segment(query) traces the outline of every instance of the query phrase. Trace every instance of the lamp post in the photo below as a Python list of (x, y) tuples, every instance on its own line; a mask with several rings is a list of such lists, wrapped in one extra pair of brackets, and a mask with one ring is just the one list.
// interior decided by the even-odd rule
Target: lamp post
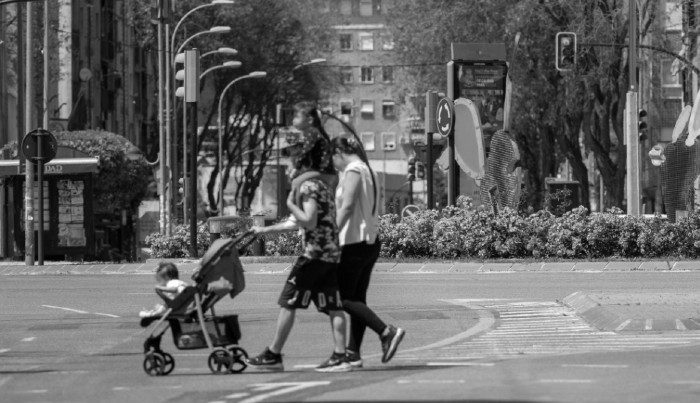
[(267, 73), (263, 71), (256, 71), (237, 78), (231, 81), (224, 89), (219, 97), (218, 106), (218, 159), (219, 181), (219, 199), (218, 204), (219, 216), (223, 216), (224, 203), (223, 200), (224, 189), (223, 176), (223, 140), (222, 117), (222, 101), (228, 89), (230, 88), (236, 83), (242, 80), (252, 78), (263, 78), (267, 76)]
[[(243, 64), (239, 61), (228, 61), (220, 65), (212, 67), (201, 73), (199, 77), (200, 81), (208, 74), (213, 71), (224, 68), (239, 68)], [(183, 108), (183, 155), (187, 156), (187, 139), (185, 130), (187, 122), (187, 117), (186, 108)], [(183, 219), (186, 224), (187, 218), (187, 199), (186, 194), (183, 197)], [(176, 80), (183, 81), (185, 77), (185, 72), (184, 69), (178, 71), (175, 76)], [(184, 87), (178, 87), (175, 92), (175, 96), (180, 98), (184, 97)], [(183, 158), (183, 178), (186, 174), (187, 170), (187, 157)]]
[[(171, 114), (172, 103), (174, 104), (171, 94), (171, 87), (172, 83), (171, 74), (172, 68), (174, 64), (174, 57), (168, 53), (165, 65), (165, 119), (166, 123), (165, 132), (165, 149), (169, 151), (166, 154), (166, 170), (172, 170), (174, 166), (174, 160), (173, 156), (176, 152), (175, 144), (177, 142), (173, 140), (173, 120)], [(198, 32), (186, 39), (180, 46), (178, 50), (175, 54), (181, 53), (188, 43), (200, 36), (210, 34), (218, 34), (230, 32), (231, 28), (223, 26), (216, 26), (206, 30)], [(165, 207), (166, 211), (165, 216), (167, 221), (166, 230), (168, 234), (171, 232), (171, 225), (170, 220), (173, 204), (172, 190), (174, 186), (168, 187)], [(169, 44), (174, 45), (174, 34)], [(173, 47), (168, 50), (172, 51)]]

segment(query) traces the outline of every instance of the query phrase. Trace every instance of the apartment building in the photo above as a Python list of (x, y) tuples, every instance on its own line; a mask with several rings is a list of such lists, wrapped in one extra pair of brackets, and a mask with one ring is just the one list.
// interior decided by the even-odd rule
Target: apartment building
[[(157, 56), (155, 50), (148, 51), (141, 46), (128, 16), (132, 12), (133, 3), (126, 0), (59, 0), (45, 3), (49, 5), (49, 109), (50, 131), (101, 129), (122, 135), (141, 147), (147, 146), (147, 140), (158, 136), (147, 135), (149, 131), (157, 131), (155, 104), (147, 102), (155, 91), (155, 75), (150, 67), (156, 64), (148, 60)], [(4, 21), (13, 22), (2, 26), (5, 39), (2, 45), (3, 78), (2, 95), (8, 102), (3, 104), (3, 116), (18, 116), (5, 126), (3, 143), (18, 139), (18, 131), (33, 129), (23, 127), (23, 119), (17, 111), (24, 92), (18, 88), (20, 76), (27, 76), (17, 59), (17, 40), (7, 40), (10, 36), (17, 39), (17, 9), (26, 5), (5, 6)], [(38, 106), (42, 96), (43, 57), (38, 53), (34, 58), (34, 84)], [(33, 33), (36, 44), (43, 43), (43, 25), (34, 23)], [(43, 14), (43, 3), (34, 3), (34, 21), (40, 21)], [(33, 113), (39, 126), (43, 112), (36, 107)]]
[[(333, 18), (336, 38), (332, 55), (328, 57), (328, 65), (338, 67), (338, 85), (324, 95), (326, 108), (354, 127), (364, 146), (372, 167), (378, 175), (379, 211), (399, 213), (403, 207), (424, 197), (422, 191), (425, 180), (407, 183), (407, 158), (413, 154), (412, 140), (423, 140), (422, 116), (412, 109), (412, 105), (397, 98), (394, 89), (394, 84), (402, 72), (396, 64), (394, 54), (394, 43), (386, 25), (386, 17), (391, 11), (392, 0), (327, 0), (324, 11)], [(335, 125), (334, 130), (342, 133), (342, 127)]]

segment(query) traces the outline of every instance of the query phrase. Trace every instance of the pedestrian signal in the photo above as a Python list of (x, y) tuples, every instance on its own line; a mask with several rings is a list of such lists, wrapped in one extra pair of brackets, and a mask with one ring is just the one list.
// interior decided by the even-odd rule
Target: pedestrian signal
[(576, 63), (577, 43), (577, 38), (575, 33), (571, 32), (559, 32), (556, 36), (555, 49), (556, 47), (556, 59), (555, 61), (556, 69), (560, 71), (570, 71), (574, 69)]

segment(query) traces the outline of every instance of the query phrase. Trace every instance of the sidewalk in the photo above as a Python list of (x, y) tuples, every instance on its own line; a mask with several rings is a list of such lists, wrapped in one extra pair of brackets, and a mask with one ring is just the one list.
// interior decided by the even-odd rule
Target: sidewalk
[[(375, 265), (374, 272), (399, 273), (489, 273), (512, 272), (583, 272), (658, 271), (700, 271), (700, 261), (613, 261), (609, 262), (569, 262), (535, 263), (504, 262), (492, 263), (462, 262), (450, 262), (402, 263), (380, 262)], [(42, 266), (27, 266), (22, 262), (0, 262), (0, 275), (68, 275), (123, 274), (153, 274), (160, 260), (150, 259), (143, 263), (87, 263), (65, 262), (47, 262)], [(269, 274), (282, 273), (290, 270), (295, 258), (290, 256), (289, 262), (279, 263), (259, 263), (260, 258), (242, 257), (241, 260), (247, 273)], [(190, 273), (199, 265), (199, 260), (183, 259), (169, 259), (177, 264), (179, 269), (185, 274)]]

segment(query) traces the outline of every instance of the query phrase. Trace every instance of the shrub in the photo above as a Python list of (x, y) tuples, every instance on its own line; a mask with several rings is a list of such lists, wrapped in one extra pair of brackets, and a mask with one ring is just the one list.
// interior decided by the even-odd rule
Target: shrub
[[(190, 253), (190, 229), (189, 225), (178, 225), (173, 228), (172, 236), (162, 235), (159, 233), (154, 233), (147, 236), (145, 240), (146, 245), (151, 249), (151, 254), (153, 258), (181, 258), (192, 257)], [(210, 235), (208, 230), (208, 226), (204, 221), (197, 224), (197, 257), (201, 257), (210, 246)]]

